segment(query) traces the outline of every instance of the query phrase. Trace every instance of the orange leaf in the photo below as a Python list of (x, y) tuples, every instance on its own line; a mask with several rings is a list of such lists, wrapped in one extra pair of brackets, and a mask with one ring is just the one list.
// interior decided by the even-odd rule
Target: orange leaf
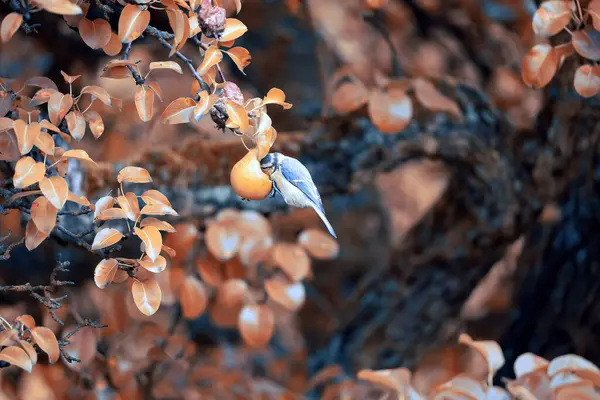
[(97, 250), (111, 246), (119, 242), (123, 238), (123, 234), (117, 230), (113, 228), (103, 228), (97, 233), (92, 244), (91, 249), (93, 250)]
[(63, 18), (67, 23), (70, 27), (76, 28), (78, 25), (81, 18), (86, 16), (89, 9), (89, 3), (77, 2), (80, 4), (76, 4), (80, 7), (82, 11), (80, 14), (74, 15), (63, 15)]
[(274, 277), (265, 281), (264, 286), (265, 290), (271, 299), (285, 308), (289, 311), (296, 311), (304, 304), (305, 298), (305, 290), (304, 285), (300, 282), (295, 282), (291, 283), (280, 277)]
[(199, 121), (206, 114), (207, 114), (210, 109), (215, 103), (218, 98), (215, 94), (210, 95), (205, 91), (200, 92), (200, 97), (198, 102), (193, 110), (193, 116), (194, 120)]
[(487, 362), (490, 376), (492, 376), (505, 364), (505, 359), (502, 350), (497, 342), (493, 341), (474, 341), (468, 334), (461, 334), (459, 337), (459, 342), (467, 345), (473, 348), (479, 352)]
[(234, 40), (240, 37), (247, 31), (247, 27), (239, 20), (234, 18), (227, 18), (225, 22), (225, 27), (223, 32), (219, 40), (221, 42), (225, 42)]
[(413, 113), (413, 107), (412, 102), (404, 90), (392, 87), (386, 92), (376, 89), (372, 91), (369, 97), (368, 109), (369, 115), (374, 125), (383, 133), (395, 134), (405, 129), (411, 121)]
[(109, 22), (101, 18), (96, 19), (92, 21), (84, 17), (80, 20), (78, 28), (80, 35), (85, 43), (92, 49), (98, 49), (102, 48), (108, 44), (111, 38), (112, 31)]
[(35, 224), (33, 220), (29, 220), (26, 227), (25, 240), (25, 245), (27, 249), (31, 251), (39, 246), (49, 235), (39, 230)]
[(94, 166), (98, 166), (97, 165), (89, 156), (84, 150), (68, 150), (60, 157), (62, 158), (71, 159), (75, 159), (93, 164)]
[(139, 202), (136, 195), (132, 192), (128, 192), (123, 196), (118, 196), (117, 201), (119, 205), (125, 212), (128, 219), (135, 222), (138, 218), (140, 214)]
[(600, 60), (600, 32), (596, 31), (592, 29), (586, 29), (573, 32), (571, 36), (571, 41), (576, 51), (582, 56), (590, 60), (596, 61)]
[(95, 208), (94, 213), (94, 218), (97, 218), (100, 214), (102, 212), (113, 207), (114, 203), (114, 198), (110, 196), (105, 196), (96, 201), (94, 208)]
[[(555, 50), (551, 45), (545, 44), (537, 44), (525, 56), (522, 63), (522, 78), (526, 85), (535, 88), (540, 88), (546, 86), (553, 78), (557, 70), (559, 61)], [(574, 40), (572, 44), (576, 44)]]
[(43, 162), (35, 162), (33, 158), (27, 156), (22, 158), (15, 164), (15, 173), (13, 177), (13, 183), (15, 188), (24, 188), (40, 181), (45, 176), (46, 168)]
[(590, 15), (592, 18), (594, 29), (599, 30), (600, 30), (600, 0), (592, 0), (588, 5), (587, 10)]
[(298, 242), (312, 257), (317, 259), (328, 260), (336, 258), (339, 253), (339, 245), (337, 241), (328, 234), (321, 230), (317, 229), (306, 229), (298, 236)]
[(33, 367), (33, 363), (25, 351), (19, 347), (15, 346), (10, 346), (3, 349), (0, 353), (0, 360), (23, 369), (28, 372), (31, 373)]
[(57, 93), (57, 90), (55, 90), (51, 88), (43, 88), (38, 90), (30, 101), (29, 104), (30, 107), (33, 107), (44, 104), (48, 102), (52, 94)]
[(99, 212), (96, 218), (97, 221), (103, 221), (117, 219), (126, 219), (127, 215), (125, 211), (121, 208), (109, 208), (103, 210)]
[(146, 169), (139, 167), (129, 166), (122, 169), (119, 173), (117, 179), (118, 183), (126, 182), (137, 183), (148, 183), (153, 181), (149, 173)]
[(154, 97), (154, 92), (148, 85), (142, 85), (137, 87), (135, 95), (135, 103), (137, 111), (139, 116), (142, 121), (147, 122), (151, 120), (153, 115)]
[(151, 279), (143, 281), (134, 280), (131, 290), (135, 304), (140, 311), (147, 316), (151, 316), (159, 309), (162, 295), (160, 287), (156, 281)]
[(368, 102), (368, 94), (364, 86), (364, 85), (349, 81), (341, 84), (336, 90), (332, 98), (332, 108), (338, 113), (349, 113), (358, 109)]
[(93, 206), (85, 196), (78, 196), (71, 192), (69, 192), (67, 200), (68, 201), (74, 202), (83, 206), (93, 208)]
[(41, 131), (39, 135), (35, 141), (34, 144), (39, 150), (48, 155), (54, 155), (55, 149), (55, 144), (53, 139), (51, 135), (45, 132)]
[(129, 43), (135, 40), (144, 32), (150, 21), (150, 12), (137, 5), (131, 4), (127, 4), (123, 9), (120, 16), (118, 26), (118, 38), (123, 43)]
[(159, 99), (162, 103), (162, 91), (160, 85), (156, 82), (152, 82), (147, 85), (155, 92), (156, 96), (158, 96)]
[(49, 202), (46, 197), (40, 196), (32, 203), (31, 208), (31, 217), (38, 229), (45, 234), (49, 235), (55, 226), (57, 217), (58, 209)]
[(254, 138), (257, 150), (257, 158), (260, 160), (266, 156), (269, 152), (275, 140), (276, 134), (276, 130), (271, 126), (272, 120), (265, 111), (261, 115), (257, 129)]
[(231, 309), (240, 308), (245, 304), (250, 296), (250, 291), (247, 282), (241, 279), (229, 279), (218, 287), (216, 299), (217, 303)]
[(596, 65), (581, 65), (576, 71), (574, 77), (574, 85), (575, 89), (581, 96), (586, 97), (592, 97), (596, 95), (600, 90), (600, 68)]
[(64, 94), (57, 92), (50, 96), (48, 103), (48, 113), (50, 118), (50, 122), (54, 125), (59, 125), (62, 120), (71, 108), (73, 104), (73, 100), (71, 94)]
[(235, 47), (225, 51), (236, 65), (240, 72), (244, 73), (244, 69), (250, 64), (251, 56), (249, 51), (243, 47)]
[(142, 267), (147, 270), (154, 273), (159, 273), (165, 270), (167, 265), (167, 262), (164, 256), (159, 255), (155, 261), (146, 256), (141, 260), (139, 262)]
[(159, 230), (153, 226), (148, 226), (142, 229), (135, 227), (135, 233), (143, 242), (145, 246), (145, 252), (153, 262), (159, 257), (161, 251), (162, 243), (162, 237)]
[(310, 259), (302, 247), (296, 244), (280, 242), (274, 246), (272, 256), (274, 263), (280, 267), (293, 281), (299, 281), (305, 278), (310, 273)]
[(241, 236), (234, 226), (230, 224), (214, 223), (207, 226), (205, 237), (206, 245), (211, 254), (220, 261), (227, 261), (233, 258), (236, 254), (241, 243)]
[(182, 97), (175, 100), (169, 104), (163, 112), (161, 116), (161, 122), (165, 123), (174, 124), (185, 123), (189, 122), (196, 104), (192, 98)]
[(117, 34), (113, 33), (111, 33), (111, 37), (109, 42), (102, 48), (105, 53), (109, 56), (115, 56), (121, 52), (122, 48), (122, 44)]
[(432, 83), (422, 78), (416, 78), (413, 82), (413, 87), (415, 91), (415, 97), (424, 107), (431, 111), (436, 112), (442, 111), (443, 112), (448, 112), (462, 119), (462, 114), (456, 102), (441, 94)]
[(167, 222), (159, 220), (156, 218), (152, 217), (148, 217), (143, 219), (140, 223), (140, 227), (143, 228), (147, 226), (152, 226), (156, 227), (159, 231), (164, 231), (172, 233), (176, 231), (174, 227), (170, 224)]
[(142, 199), (146, 204), (151, 205), (156, 204), (165, 205), (169, 207), (173, 207), (169, 201), (166, 196), (157, 190), (152, 189), (144, 192), (141, 196)]
[(45, 120), (40, 121), (40, 124), (41, 128), (61, 134), (63, 134), (62, 133), (59, 128), (54, 125), (48, 121), (44, 119)]
[(53, 176), (49, 178), (43, 178), (39, 183), (39, 187), (43, 194), (48, 200), (51, 204), (59, 210), (63, 207), (67, 200), (69, 191), (67, 183), (63, 177), (57, 176)]
[(223, 55), (221, 51), (218, 47), (213, 46), (209, 46), (204, 55), (203, 61), (196, 70), (199, 76), (203, 76), (207, 74), (209, 69), (215, 65), (222, 61)]
[(225, 104), (229, 119), (227, 126), (230, 127), (239, 127), (240, 131), (244, 133), (248, 131), (250, 124), (247, 112), (244, 107), (236, 102), (229, 100), (227, 100)]
[(81, 75), (77, 75), (73, 76), (69, 75), (63, 71), (62, 70), (60, 71), (66, 83), (71, 84), (75, 82)]
[(181, 304), (183, 317), (187, 319), (194, 319), (200, 316), (206, 309), (208, 302), (208, 294), (204, 284), (195, 277), (190, 275), (188, 275), (185, 279), (180, 288), (179, 297)]
[(36, 350), (35, 349), (29, 342), (23, 340), (19, 340), (18, 342), (21, 347), (27, 354), (30, 359), (34, 365), (36, 364), (38, 359)]
[(83, 13), (82, 9), (77, 5), (68, 0), (57, 0), (47, 1), (39, 0), (35, 0), (31, 2), (35, 5), (52, 13), (63, 15), (78, 15)]
[(280, 89), (276, 88), (271, 88), (263, 100), (263, 105), (272, 104), (277, 104), (281, 106), (286, 110), (292, 107), (292, 104), (285, 102), (286, 96), (284, 92)]
[(72, 137), (78, 141), (82, 139), (85, 133), (86, 127), (86, 123), (85, 118), (81, 112), (77, 110), (73, 110), (67, 114), (65, 118), (67, 122), (68, 129)]
[(43, 76), (37, 76), (35, 77), (29, 78), (25, 83), (26, 86), (34, 86), (42, 88), (49, 88), (54, 90), (57, 91), (58, 89), (56, 85), (50, 78)]
[(41, 127), (39, 123), (35, 122), (28, 124), (24, 121), (19, 119), (14, 121), (13, 127), (19, 146), (19, 150), (22, 155), (30, 152), (39, 136), (41, 132)]
[(141, 215), (169, 215), (178, 216), (178, 214), (175, 210), (168, 206), (160, 204), (153, 204), (144, 206), (140, 212)]
[(574, 11), (574, 4), (570, 1), (558, 0), (544, 1), (535, 13), (532, 22), (533, 29), (536, 35), (548, 37), (552, 36), (560, 32), (567, 26), (571, 19), (572, 12)]
[(58, 359), (60, 355), (59, 345), (56, 337), (53, 331), (46, 327), (41, 326), (37, 326), (29, 330), (37, 345), (48, 355), (50, 363), (54, 364)]
[(127, 272), (118, 268), (118, 263), (116, 259), (104, 259), (98, 263), (94, 271), (94, 282), (98, 288), (103, 289), (107, 287), (110, 283), (115, 282), (119, 283), (127, 279), (128, 275)]
[(181, 67), (177, 62), (173, 61), (163, 61), (159, 62), (151, 62), (149, 67), (150, 71), (152, 71), (158, 69), (168, 69), (180, 73), (178, 74), (183, 74), (183, 71)]
[(169, 56), (171, 56), (181, 49), (187, 40), (189, 36), (189, 22), (187, 16), (179, 9), (172, 9), (168, 8), (166, 10), (169, 22), (174, 34), (173, 45), (171, 50)]
[(80, 95), (86, 94), (90, 94), (92, 96), (92, 100), (98, 99), (108, 106), (112, 105), (111, 97), (107, 91), (103, 88), (98, 86), (84, 86), (80, 92)]
[(238, 326), (241, 335), (245, 342), (251, 346), (256, 347), (262, 347), (269, 342), (274, 332), (275, 319), (272, 311), (267, 305), (257, 305), (252, 304), (243, 306), (238, 318)]
[(405, 368), (396, 368), (398, 369), (374, 370), (364, 369), (359, 371), (357, 375), (358, 379), (367, 381), (381, 387), (402, 393), (404, 389), (410, 385), (411, 378), (411, 374), (409, 370)]
[(15, 12), (11, 12), (3, 19), (0, 28), (0, 38), (3, 43), (8, 42), (20, 27), (23, 19), (23, 15)]
[(104, 123), (101, 117), (98, 112), (91, 110), (93, 111), (87, 111), (84, 115), (85, 119), (88, 123), (90, 130), (95, 138), (97, 139), (103, 134), (104, 130)]

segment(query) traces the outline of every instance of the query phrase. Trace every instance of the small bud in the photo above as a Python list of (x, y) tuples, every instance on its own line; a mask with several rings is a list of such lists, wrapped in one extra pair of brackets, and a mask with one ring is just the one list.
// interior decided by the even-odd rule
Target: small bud
[(226, 11), (224, 8), (212, 5), (210, 0), (203, 0), (198, 16), (199, 24), (203, 34), (207, 37), (219, 39), (224, 31), (226, 19)]

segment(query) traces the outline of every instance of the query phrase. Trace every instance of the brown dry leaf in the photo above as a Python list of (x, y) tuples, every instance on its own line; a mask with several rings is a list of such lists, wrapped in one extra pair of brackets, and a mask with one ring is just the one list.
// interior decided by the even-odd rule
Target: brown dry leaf
[(169, 215), (178, 216), (178, 213), (170, 207), (160, 204), (153, 204), (144, 206), (140, 212), (140, 214), (145, 215)]
[(44, 176), (46, 169), (44, 163), (40, 162), (35, 162), (33, 158), (26, 156), (18, 160), (15, 166), (15, 173), (13, 177), (13, 184), (15, 188), (21, 189), (36, 183), (40, 181)]
[(48, 112), (50, 121), (54, 126), (59, 125), (67, 113), (71, 108), (73, 104), (73, 100), (71, 94), (64, 94), (57, 92), (50, 96), (48, 103)]
[(123, 9), (120, 16), (118, 26), (118, 38), (123, 43), (129, 43), (135, 40), (144, 32), (150, 21), (150, 12), (140, 6), (132, 4), (128, 4)]
[(238, 326), (241, 336), (248, 345), (255, 347), (263, 347), (269, 342), (274, 332), (275, 318), (271, 309), (266, 305), (258, 305), (250, 304), (243, 307), (238, 317)]
[(243, 47), (235, 47), (225, 51), (236, 65), (239, 71), (245, 74), (244, 69), (250, 64), (251, 60), (251, 55), (249, 51)]
[(352, 81), (348, 81), (341, 84), (335, 91), (333, 95), (331, 104), (334, 110), (338, 113), (350, 113), (362, 107), (368, 100), (368, 93), (364, 85)]
[(111, 196), (104, 196), (97, 200), (94, 207), (94, 218), (96, 218), (104, 211), (113, 207), (114, 203), (114, 198)]
[(119, 242), (123, 238), (123, 234), (117, 230), (113, 228), (103, 228), (97, 233), (93, 241), (91, 248), (93, 250), (97, 250), (111, 246)]
[(164, 123), (174, 124), (185, 123), (190, 122), (194, 108), (196, 104), (192, 98), (182, 97), (175, 100), (169, 104), (163, 112), (160, 119)]
[(138, 114), (140, 118), (143, 122), (147, 122), (151, 120), (153, 116), (154, 98), (154, 92), (149, 86), (145, 85), (141, 85), (137, 87), (135, 95), (135, 103)]
[(81, 75), (77, 75), (73, 76), (69, 75), (63, 71), (62, 70), (60, 71), (66, 83), (70, 84), (74, 83), (77, 79), (81, 77)]
[(115, 56), (121, 52), (122, 48), (122, 44), (117, 34), (113, 33), (111, 33), (111, 37), (108, 43), (102, 48), (105, 53), (109, 56)]
[(17, 31), (21, 25), (23, 19), (23, 15), (15, 12), (12, 12), (4, 17), (0, 26), (0, 40), (4, 43), (8, 42), (13, 36)]
[(102, 221), (118, 219), (126, 219), (127, 215), (125, 211), (121, 208), (108, 208), (110, 209), (105, 209), (98, 213), (98, 214), (96, 218), (97, 221)]
[(117, 179), (118, 183), (126, 182), (135, 183), (148, 183), (153, 182), (149, 172), (144, 168), (132, 166), (129, 166), (122, 169), (119, 173)]
[(563, 30), (567, 26), (571, 19), (572, 12), (574, 11), (574, 5), (571, 1), (557, 0), (551, 0), (542, 3), (535, 13), (532, 22), (533, 30), (536, 35), (547, 37), (553, 36)]
[(274, 277), (264, 281), (264, 288), (270, 299), (279, 304), (288, 310), (293, 312), (298, 310), (304, 304), (306, 295), (304, 286), (302, 282), (290, 282), (286, 279), (282, 277)]
[(189, 36), (189, 22), (187, 16), (179, 9), (174, 9), (168, 8), (164, 11), (166, 11), (168, 17), (169, 23), (174, 34), (173, 45), (171, 50), (169, 56), (170, 57), (182, 48)]
[(548, 376), (553, 377), (561, 373), (574, 373), (579, 377), (590, 381), (596, 386), (600, 385), (600, 369), (590, 361), (580, 356), (573, 354), (566, 354), (553, 359), (548, 366), (547, 372)]
[(232, 309), (239, 308), (243, 306), (247, 302), (250, 292), (247, 282), (241, 279), (229, 279), (218, 287), (216, 300), (218, 304)]
[(486, 396), (483, 384), (475, 379), (466, 375), (460, 375), (437, 387), (433, 399), (437, 400), (448, 399), (458, 399), (462, 398), (473, 399), (484, 399)]
[(83, 13), (82, 9), (77, 5), (68, 0), (58, 0), (46, 1), (36, 0), (31, 2), (41, 8), (52, 13), (63, 15), (78, 15)]
[(63, 15), (63, 18), (67, 24), (71, 27), (76, 28), (78, 25), (81, 18), (86, 16), (89, 9), (89, 4), (87, 3), (79, 2), (78, 6), (82, 8), (82, 12), (81, 14), (73, 15)]
[(215, 103), (218, 98), (218, 96), (214, 94), (210, 95), (205, 91), (200, 92), (200, 97), (198, 102), (193, 110), (193, 116), (194, 120), (198, 122), (206, 114), (207, 114), (212, 107)]
[(153, 226), (148, 226), (142, 229), (135, 227), (135, 233), (143, 242), (145, 246), (145, 251), (148, 256), (152, 261), (156, 261), (160, 254), (162, 246), (162, 237), (159, 230)]
[(159, 255), (154, 261), (146, 255), (143, 259), (139, 261), (140, 265), (145, 269), (151, 272), (155, 273), (159, 273), (165, 270), (167, 266), (167, 261), (164, 256)]
[(183, 71), (181, 67), (177, 62), (173, 61), (162, 61), (158, 62), (151, 62), (149, 68), (150, 72), (151, 71), (158, 69), (168, 69), (180, 73), (178, 74), (183, 74)]
[(67, 121), (67, 125), (70, 133), (72, 137), (78, 141), (82, 139), (85, 133), (86, 127), (86, 123), (85, 118), (81, 112), (77, 110), (73, 110), (67, 114), (65, 118)]
[(194, 319), (203, 314), (206, 309), (208, 302), (208, 293), (203, 283), (194, 276), (188, 275), (185, 279), (180, 288), (179, 295), (179, 299), (181, 303), (183, 318), (190, 319)]
[(232, 128), (238, 128), (242, 133), (246, 133), (250, 127), (250, 123), (247, 112), (243, 106), (233, 101), (227, 100), (225, 104), (227, 112), (229, 119), (227, 122), (226, 126)]
[(22, 340), (18, 340), (18, 342), (20, 346), (27, 354), (34, 365), (37, 363), (37, 359), (38, 359), (37, 353), (34, 347), (29, 342)]
[(558, 68), (559, 59), (555, 50), (551, 45), (545, 44), (538, 44), (533, 47), (525, 56), (522, 63), (522, 76), (523, 80), (528, 87), (539, 88), (546, 86), (553, 78)]
[(590, 16), (592, 17), (593, 25), (596, 30), (600, 30), (600, 0), (592, 0), (588, 5), (587, 10)]
[(235, 40), (240, 37), (247, 32), (247, 28), (240, 20), (233, 18), (227, 18), (225, 22), (225, 27), (223, 32), (219, 40), (221, 42), (226, 42)]
[(574, 86), (577, 93), (586, 98), (595, 96), (600, 90), (600, 67), (596, 65), (589, 65), (581, 65), (576, 71), (574, 77)]
[(281, 106), (286, 110), (291, 108), (292, 104), (285, 102), (286, 96), (284, 92), (280, 89), (276, 88), (271, 88), (263, 100), (263, 105), (272, 104), (277, 104)]
[(32, 203), (31, 208), (31, 217), (35, 224), (38, 229), (45, 234), (49, 235), (55, 227), (58, 210), (55, 206), (50, 203), (46, 197), (40, 196)]
[(126, 271), (119, 269), (117, 259), (105, 259), (99, 262), (95, 268), (94, 273), (94, 282), (98, 288), (103, 289), (107, 287), (110, 283), (115, 282), (120, 283), (127, 279), (128, 275)]
[(84, 42), (92, 49), (100, 49), (107, 45), (110, 41), (112, 32), (109, 22), (101, 18), (96, 19), (92, 21), (84, 17), (80, 21), (78, 27), (79, 33)]
[(297, 244), (280, 242), (275, 244), (272, 251), (272, 258), (275, 264), (281, 268), (293, 281), (299, 281), (307, 277), (310, 271), (310, 259), (302, 247)]
[(120, 207), (125, 211), (127, 218), (134, 222), (138, 220), (140, 213), (139, 205), (137, 196), (133, 192), (129, 192), (122, 196), (118, 196), (117, 201)]
[(93, 206), (85, 196), (78, 196), (71, 192), (69, 192), (67, 199), (67, 201), (70, 201), (86, 207), (93, 208)]
[(210, 68), (217, 64), (221, 62), (223, 58), (223, 54), (219, 48), (214, 46), (209, 46), (204, 55), (203, 62), (197, 67), (196, 71), (201, 77), (207, 74)]
[[(45, 120), (40, 121), (40, 124), (42, 129), (46, 129), (48, 131), (52, 131), (56, 133), (63, 134), (58, 127), (57, 127), (48, 121), (44, 119)], [(63, 137), (67, 137), (66, 135)]]
[(513, 369), (516, 377), (519, 378), (526, 375), (537, 372), (541, 372), (546, 373), (547, 368), (550, 362), (544, 358), (528, 352), (520, 355), (515, 361), (513, 365)]
[[(12, 131), (0, 131), (0, 161), (16, 161), (21, 157), (18, 144), (16, 137)], [(12, 119), (11, 121), (11, 127), (12, 125)]]
[(48, 355), (50, 363), (54, 364), (58, 359), (60, 355), (60, 351), (57, 339), (53, 331), (46, 327), (40, 326), (36, 326), (30, 330), (30, 332), (37, 345)]
[(375, 126), (383, 133), (395, 134), (405, 129), (409, 124), (413, 115), (413, 105), (411, 99), (403, 89), (391, 87), (385, 92), (378, 89), (372, 90), (369, 97), (368, 110), (370, 118)]
[(0, 132), (5, 132), (13, 128), (14, 121), (13, 120), (9, 118), (1, 117), (0, 120)]
[(31, 99), (29, 103), (29, 107), (34, 107), (47, 103), (52, 95), (52, 94), (57, 93), (57, 90), (50, 88), (43, 88), (39, 90), (35, 93), (35, 94)]
[(24, 120), (19, 119), (14, 121), (13, 128), (18, 142), (20, 154), (23, 155), (30, 152), (39, 136), (41, 132), (41, 127), (39, 123), (35, 122), (28, 124)]
[(212, 260), (198, 259), (196, 263), (197, 270), (202, 280), (206, 283), (214, 287), (219, 287), (223, 282), (225, 278), (224, 277), (223, 269), (221, 264), (217, 262), (213, 262)]
[(40, 190), (50, 203), (59, 210), (63, 207), (67, 200), (69, 191), (67, 183), (63, 177), (57, 176), (53, 176), (49, 178), (43, 178), (39, 183)]
[(147, 85), (154, 91), (154, 92), (161, 102), (162, 102), (162, 95), (163, 97), (162, 91), (160, 85), (156, 82), (152, 82)]
[(80, 150), (76, 149), (77, 150), (69, 150), (62, 154), (61, 158), (66, 159), (77, 159), (77, 160), (89, 163), (95, 166), (97, 166), (97, 165), (84, 150)]
[[(256, 149), (257, 157), (259, 160), (266, 156), (270, 151), (271, 148), (274, 143), (277, 136), (277, 131), (272, 127), (264, 132), (256, 132), (255, 137)], [(265, 116), (266, 112), (261, 115)], [(267, 117), (270, 122), (270, 117)], [(264, 119), (261, 117), (261, 121)]]
[(39, 230), (33, 221), (34, 220), (29, 220), (26, 227), (25, 238), (25, 242), (26, 248), (30, 251), (38, 247), (49, 235)]
[(242, 264), (248, 267), (254, 268), (260, 263), (266, 260), (271, 255), (271, 251), (273, 244), (273, 239), (269, 236), (263, 236), (258, 238), (252, 238), (245, 240), (239, 250), (239, 258)]
[(588, 29), (576, 31), (572, 33), (571, 37), (571, 41), (576, 51), (582, 56), (590, 60), (596, 61), (600, 61), (600, 32), (588, 28)]
[(108, 106), (112, 106), (112, 99), (108, 92), (104, 88), (97, 86), (85, 86), (80, 90), (80, 95), (87, 94), (92, 95), (92, 101), (98, 99)]
[(151, 217), (145, 217), (140, 223), (140, 227), (143, 228), (147, 226), (152, 226), (156, 227), (159, 231), (171, 232), (172, 233), (176, 231), (174, 227), (172, 225), (165, 221), (158, 220), (157, 218)]
[(104, 132), (105, 127), (102, 118), (98, 112), (91, 110), (92, 111), (87, 111), (84, 115), (86, 121), (88, 122), (89, 128), (93, 135), (95, 139), (98, 139)]
[(141, 281), (135, 280), (131, 288), (133, 299), (135, 304), (140, 311), (147, 316), (151, 316), (159, 309), (162, 295), (160, 287), (156, 281), (152, 279), (147, 279), (149, 280)]
[(239, 232), (233, 224), (219, 223), (213, 223), (207, 226), (205, 237), (206, 245), (211, 254), (220, 261), (227, 261), (233, 258), (236, 254), (241, 243), (241, 236)]
[(339, 253), (339, 243), (330, 235), (323, 231), (318, 229), (305, 229), (298, 237), (298, 242), (313, 258), (327, 260), (333, 259), (337, 257)]
[(501, 348), (497, 342), (493, 341), (475, 341), (468, 335), (463, 333), (459, 337), (459, 342), (467, 345), (473, 348), (479, 352), (487, 362), (490, 376), (492, 376), (505, 364), (505, 359)]
[(424, 107), (433, 112), (447, 112), (462, 119), (462, 114), (458, 105), (456, 102), (440, 93), (431, 82), (421, 78), (416, 78), (413, 82), (413, 87), (415, 91), (415, 97)]
[(45, 132), (41, 131), (39, 135), (35, 141), (34, 144), (39, 150), (48, 155), (54, 155), (55, 148), (55, 144), (53, 139), (51, 135)]
[(148, 205), (152, 205), (157, 204), (164, 205), (173, 208), (167, 197), (158, 190), (151, 189), (144, 192), (141, 196), (142, 200)]
[(131, 72), (127, 67), (123, 66), (115, 66), (117, 67), (112, 67), (108, 69), (105, 69), (101, 75), (101, 77), (111, 79), (127, 79), (132, 78), (132, 74)]
[(24, 83), (24, 85), (29, 86), (33, 86), (43, 88), (49, 88), (54, 90), (57, 91), (58, 89), (56, 85), (50, 78), (43, 76), (38, 76), (30, 78)]
[(393, 390), (402, 394), (405, 388), (409, 387), (411, 379), (411, 372), (406, 368), (398, 368), (396, 369), (376, 370), (364, 369), (359, 371), (357, 375), (358, 379), (364, 380), (381, 387)]
[(33, 367), (33, 363), (26, 351), (16, 346), (10, 346), (3, 349), (0, 353), (0, 360), (23, 369), (28, 372), (31, 373)]

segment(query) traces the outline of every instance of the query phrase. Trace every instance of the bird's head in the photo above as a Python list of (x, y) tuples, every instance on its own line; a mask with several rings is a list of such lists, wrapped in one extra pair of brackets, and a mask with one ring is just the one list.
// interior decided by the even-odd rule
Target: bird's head
[(280, 161), (280, 153), (268, 153), (260, 162), (260, 166), (262, 171), (266, 174), (270, 176), (278, 167), (278, 165)]

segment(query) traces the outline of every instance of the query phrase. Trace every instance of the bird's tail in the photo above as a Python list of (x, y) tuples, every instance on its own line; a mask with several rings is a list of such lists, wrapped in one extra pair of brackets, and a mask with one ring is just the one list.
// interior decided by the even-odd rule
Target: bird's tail
[(324, 211), (319, 207), (313, 204), (313, 208), (326, 226), (329, 232), (333, 237), (337, 239), (336, 233), (335, 232), (332, 226), (325, 215)]

